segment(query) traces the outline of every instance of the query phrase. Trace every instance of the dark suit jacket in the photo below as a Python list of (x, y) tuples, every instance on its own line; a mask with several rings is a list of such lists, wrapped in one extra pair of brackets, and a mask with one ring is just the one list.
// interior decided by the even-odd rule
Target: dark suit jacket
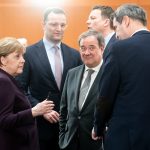
[(149, 70), (150, 62), (150, 32), (146, 31), (140, 31), (135, 33), (131, 38), (124, 40), (118, 42), (113, 45), (109, 56), (104, 64), (104, 72), (103, 72), (100, 84), (100, 97), (96, 107), (95, 124), (95, 130), (98, 135), (103, 135), (103, 131), (105, 127), (105, 125), (109, 120), (109, 126), (108, 130), (106, 134), (105, 143), (105, 150), (113, 150), (111, 149), (119, 150), (131, 150), (129, 149), (138, 150), (150, 150), (149, 138), (150, 140), (150, 90), (150, 68)]
[(90, 150), (96, 150), (100, 149), (101, 145), (101, 141), (96, 141), (92, 140), (91, 136), (91, 132), (93, 127), (93, 125), (94, 107), (97, 100), (98, 95), (99, 85), (98, 83), (100, 78), (100, 70), (90, 90), (84, 105), (80, 112), (79, 113), (78, 107), (78, 103), (80, 88), (84, 70), (84, 64), (80, 66), (75, 68), (69, 71), (66, 80), (63, 91), (60, 107), (60, 129), (59, 142), (60, 148), (64, 148), (68, 146), (76, 132), (78, 132), (79, 136), (79, 140), (81, 144), (80, 147), (81, 150), (83, 149)]
[[(47, 98), (49, 92), (50, 92), (49, 99), (53, 100), (55, 105), (54, 111), (55, 109), (58, 113), (59, 111), (59, 105), (60, 101), (61, 93), (64, 83), (66, 75), (68, 71), (68, 70), (81, 64), (81, 61), (79, 53), (75, 50), (62, 43), (61, 46), (63, 57), (64, 69), (62, 77), (61, 85), (61, 89), (59, 90), (53, 74), (51, 68), (46, 52), (44, 45), (42, 40), (37, 43), (28, 47), (27, 48), (25, 56), (25, 64), (23, 73), (19, 78), (20, 81), (24, 89), (28, 95), (30, 101), (32, 105), (33, 106)], [(58, 134), (59, 129), (58, 128), (58, 124), (52, 124), (50, 123), (42, 117), (38, 117), (38, 123), (39, 135), (41, 139), (49, 139), (54, 137), (52, 136), (57, 136)]]
[(35, 120), (32, 116), (31, 109), (30, 105), (24, 94), (20, 90), (14, 78), (10, 75), (4, 71), (0, 69), (0, 149), (3, 150), (39, 150), (38, 140), (37, 131), (36, 127)]
[(117, 41), (118, 41), (116, 38), (116, 34), (113, 34), (113, 35), (110, 39), (108, 43), (105, 48), (103, 55), (103, 60), (104, 62), (107, 57), (109, 55), (112, 44), (116, 42)]

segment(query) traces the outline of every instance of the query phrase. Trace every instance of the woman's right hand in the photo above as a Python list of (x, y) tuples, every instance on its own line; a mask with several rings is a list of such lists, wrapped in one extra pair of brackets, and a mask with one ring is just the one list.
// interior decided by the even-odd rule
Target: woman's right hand
[(31, 109), (33, 117), (39, 116), (44, 114), (47, 113), (52, 112), (50, 111), (54, 108), (54, 104), (53, 101), (49, 101), (45, 100), (39, 103)]

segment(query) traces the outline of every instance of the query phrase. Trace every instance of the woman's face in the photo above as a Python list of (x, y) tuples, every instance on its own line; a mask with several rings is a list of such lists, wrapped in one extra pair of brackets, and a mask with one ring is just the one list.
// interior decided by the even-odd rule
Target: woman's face
[(23, 72), (23, 68), (25, 61), (23, 57), (24, 53), (25, 52), (20, 51), (22, 52), (18, 52), (16, 51), (12, 53), (11, 52), (8, 56), (2, 57), (1, 56), (1, 61), (3, 65), (1, 68), (11, 75), (14, 76), (16, 76), (22, 73)]

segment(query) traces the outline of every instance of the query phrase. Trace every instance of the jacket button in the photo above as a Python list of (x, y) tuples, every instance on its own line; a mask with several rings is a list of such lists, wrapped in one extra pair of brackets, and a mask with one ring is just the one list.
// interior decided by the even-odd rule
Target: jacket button
[(81, 118), (81, 116), (78, 116), (79, 121)]

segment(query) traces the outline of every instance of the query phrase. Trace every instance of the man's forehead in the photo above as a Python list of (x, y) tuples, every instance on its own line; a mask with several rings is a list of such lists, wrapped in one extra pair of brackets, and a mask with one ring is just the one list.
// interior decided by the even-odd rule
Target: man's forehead
[(96, 37), (89, 37), (82, 39), (80, 43), (83, 47), (85, 43), (89, 45), (97, 45), (98, 43), (98, 39), (97, 41)]
[(95, 9), (91, 11), (90, 15), (101, 15), (101, 10)]

